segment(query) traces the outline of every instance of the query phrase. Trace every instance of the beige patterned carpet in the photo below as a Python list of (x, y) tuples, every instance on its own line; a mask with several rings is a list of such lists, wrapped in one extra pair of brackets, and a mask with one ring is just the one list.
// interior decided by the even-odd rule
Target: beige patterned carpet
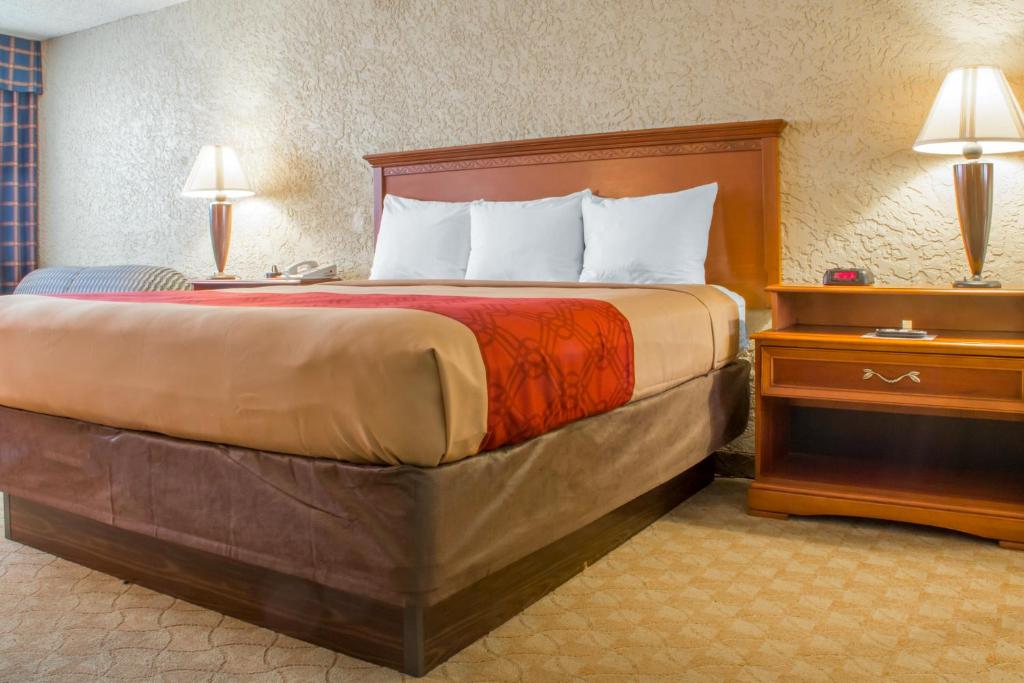
[[(951, 533), (877, 522), (828, 519), (776, 521), (747, 517), (744, 512), (745, 481), (720, 480), (644, 532), (432, 673), (429, 680), (490, 681), (721, 681), (1024, 680), (1024, 553), (999, 549), (992, 543)], [(175, 600), (0, 539), (0, 681), (162, 680), (167, 681), (398, 681), (402, 676)]]

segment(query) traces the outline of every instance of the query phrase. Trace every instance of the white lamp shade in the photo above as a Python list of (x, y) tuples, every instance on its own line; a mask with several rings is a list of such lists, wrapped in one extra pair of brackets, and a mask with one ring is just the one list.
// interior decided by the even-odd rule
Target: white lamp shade
[(242, 169), (236, 153), (231, 147), (220, 145), (205, 145), (201, 149), (183, 189), (183, 196), (214, 199), (233, 199), (252, 196), (254, 193)]
[(1024, 151), (1024, 115), (1002, 71), (996, 67), (972, 66), (953, 70), (946, 76), (923, 127), (913, 147), (915, 151), (928, 153), (958, 155), (964, 152), (965, 145), (977, 145), (987, 154)]

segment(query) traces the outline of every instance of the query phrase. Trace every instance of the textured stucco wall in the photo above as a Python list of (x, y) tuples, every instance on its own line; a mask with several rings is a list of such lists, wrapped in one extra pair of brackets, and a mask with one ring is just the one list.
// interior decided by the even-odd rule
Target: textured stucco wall
[[(649, 0), (494, 0), (433, 2), (424, 0), (193, 0), (184, 4), (51, 41), (45, 45), (46, 92), (43, 98), (42, 259), (46, 264), (161, 263), (198, 276), (212, 270), (204, 201), (181, 198), (180, 190), (199, 145), (217, 141), (235, 145), (260, 195), (237, 205), (230, 270), (247, 276), (303, 256), (338, 262), (346, 276), (367, 274), (372, 252), (370, 173), (361, 156), (367, 152), (682, 124), (780, 117), (790, 121), (781, 148), (785, 280), (812, 282), (832, 264), (869, 265), (884, 283), (946, 283), (964, 272), (948, 158), (914, 154), (910, 146), (947, 69), (966, 63), (995, 63), (1003, 67), (1019, 95), (1024, 95), (1024, 2), (939, 2), (935, 0), (699, 0), (668, 2)], [(1024, 156), (997, 158), (996, 205), (989, 274), (1024, 285)]]

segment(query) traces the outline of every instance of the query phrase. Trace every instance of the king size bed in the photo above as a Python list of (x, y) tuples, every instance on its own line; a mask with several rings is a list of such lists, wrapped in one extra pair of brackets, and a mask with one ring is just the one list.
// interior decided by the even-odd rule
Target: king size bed
[[(52, 297), (16, 296), (0, 301), (0, 469), (7, 537), (171, 595), (413, 675), (423, 674), (539, 598), (711, 481), (713, 452), (743, 431), (747, 419), (749, 366), (737, 357), (742, 315), (735, 298), (710, 285), (374, 280), (288, 288)], [(590, 188), (606, 198), (649, 195), (718, 182), (705, 268), (707, 281), (741, 295), (749, 308), (765, 306), (765, 286), (779, 279), (778, 138), (783, 122), (767, 121), (580, 136), (368, 156), (374, 174), (375, 224), (379, 229), (386, 194), (434, 201), (527, 200)]]

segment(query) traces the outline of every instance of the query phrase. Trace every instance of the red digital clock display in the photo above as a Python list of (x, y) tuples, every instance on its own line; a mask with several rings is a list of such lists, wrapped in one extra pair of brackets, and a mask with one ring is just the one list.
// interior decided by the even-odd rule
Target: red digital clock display
[(866, 285), (870, 285), (874, 283), (874, 277), (871, 271), (865, 268), (834, 268), (826, 271), (823, 278), (823, 284), (828, 285), (861, 286)]

